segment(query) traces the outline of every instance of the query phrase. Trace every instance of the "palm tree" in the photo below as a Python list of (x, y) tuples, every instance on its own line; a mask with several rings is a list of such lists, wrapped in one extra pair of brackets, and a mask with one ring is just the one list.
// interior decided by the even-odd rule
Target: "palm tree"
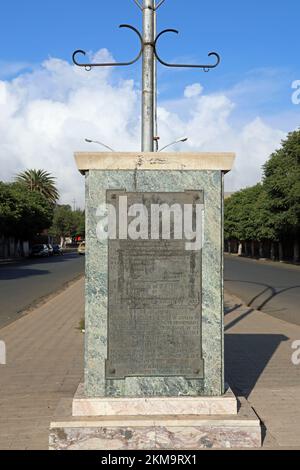
[(20, 183), (27, 187), (30, 191), (34, 191), (38, 192), (44, 196), (51, 203), (55, 204), (59, 198), (59, 193), (55, 185), (55, 178), (50, 175), (49, 173), (44, 170), (27, 169), (23, 172), (19, 173), (16, 177), (16, 182)]

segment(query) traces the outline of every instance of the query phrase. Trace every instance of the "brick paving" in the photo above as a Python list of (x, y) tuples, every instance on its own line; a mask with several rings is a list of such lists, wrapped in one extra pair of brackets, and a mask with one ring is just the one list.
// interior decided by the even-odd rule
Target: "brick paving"
[(242, 306), (240, 300), (232, 296), (226, 296), (227, 313), (225, 315), (226, 328), (225, 343), (225, 371), (227, 380), (235, 391), (237, 395), (246, 397), (264, 424), (267, 429), (263, 447), (279, 447), (300, 449), (300, 365), (294, 365), (291, 358), (294, 351), (291, 346), (295, 340), (300, 340), (300, 326), (285, 322), (261, 312)]
[(0, 365), (0, 449), (47, 449), (48, 443), (49, 424), (60, 399), (71, 397), (82, 379), (83, 369), (83, 335), (78, 327), (84, 311), (84, 301), (83, 280), (79, 280), (66, 290), (62, 292), (45, 304), (6, 327), (0, 330), (0, 340), (5, 341), (7, 352), (7, 366)]
[[(0, 330), (0, 340), (6, 341), (7, 353), (7, 366), (0, 366), (0, 449), (47, 449), (48, 441), (48, 429), (58, 403), (61, 398), (72, 398), (83, 373), (83, 334), (77, 329), (84, 312), (84, 282), (80, 280), (42, 306), (8, 326)], [(236, 297), (226, 296), (226, 326), (225, 349), (226, 375), (227, 380), (238, 395), (246, 397), (267, 428), (264, 441), (264, 447), (300, 448), (300, 366), (293, 365), (291, 360), (292, 350), (291, 345), (294, 340), (300, 340), (300, 326), (293, 325), (245, 307)]]

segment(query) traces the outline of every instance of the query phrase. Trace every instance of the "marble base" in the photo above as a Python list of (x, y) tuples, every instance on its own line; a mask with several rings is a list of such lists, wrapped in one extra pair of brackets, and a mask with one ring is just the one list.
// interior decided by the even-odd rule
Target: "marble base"
[(192, 416), (139, 416), (87, 417), (83, 418), (63, 416), (57, 421), (51, 423), (50, 429), (49, 450), (183, 450), (212, 449), (249, 448), (257, 448), (261, 446), (261, 431), (260, 422), (256, 415), (245, 399), (241, 399), (238, 414), (234, 415)]
[(74, 397), (72, 407), (72, 416), (164, 416), (175, 415), (179, 416), (206, 415), (233, 415), (237, 414), (237, 399), (229, 387), (226, 392), (223, 396), (213, 397), (206, 397), (202, 396), (196, 397), (168, 397), (120, 398), (105, 397), (101, 398), (87, 398), (84, 392), (84, 385), (80, 384)]
[[(157, 154), (147, 155), (134, 154), (129, 169), (122, 156), (110, 153), (108, 169), (114, 163), (118, 166), (122, 160), (122, 170), (107, 169), (107, 161), (102, 168), (102, 154), (84, 156), (79, 168), (86, 173), (86, 273), (85, 344), (85, 389), (88, 397), (135, 398), (171, 397), (186, 396), (194, 397), (205, 396), (221, 396), (224, 391), (224, 359), (223, 322), (224, 318), (222, 278), (223, 272), (223, 176), (225, 169), (225, 162), (218, 166), (213, 156), (208, 159), (210, 170), (206, 169), (205, 159), (201, 154), (192, 158), (195, 164), (191, 165), (190, 156), (181, 156), (177, 153), (173, 155), (172, 164), (168, 164), (163, 156), (164, 164), (158, 163), (159, 169), (151, 170), (153, 161), (157, 158)], [(108, 267), (110, 262), (108, 240), (99, 240), (97, 236), (97, 227), (100, 219), (97, 213), (99, 206), (106, 203), (108, 190), (136, 193), (182, 193), (188, 190), (204, 192), (204, 206), (202, 230), (203, 241), (201, 270), (202, 274), (201, 279), (201, 349), (204, 362), (204, 377), (193, 378), (189, 375), (148, 375), (145, 364), (145, 375), (132, 374), (122, 379), (107, 378), (105, 365), (107, 360), (110, 339), (109, 326), (110, 322), (109, 311), (109, 276)], [(150, 167), (143, 167), (144, 158), (148, 159)], [(178, 165), (181, 169), (173, 169), (173, 164)], [(172, 373), (172, 360), (170, 360), (170, 373)], [(136, 357), (132, 355), (132, 363)], [(148, 327), (144, 331), (150, 331)]]

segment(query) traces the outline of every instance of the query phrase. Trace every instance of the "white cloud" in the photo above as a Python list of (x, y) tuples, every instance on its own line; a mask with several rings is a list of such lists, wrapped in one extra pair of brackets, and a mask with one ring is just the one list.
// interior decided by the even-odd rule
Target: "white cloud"
[(194, 83), (194, 84), (187, 86), (184, 91), (184, 96), (187, 98), (192, 98), (201, 95), (203, 88), (201, 84), (199, 83)]
[[(233, 102), (224, 94), (213, 94), (209, 95), (202, 95), (194, 99), (191, 106), (190, 100), (182, 100), (188, 103), (166, 103), (159, 109), (160, 127), (160, 135), (164, 136), (160, 144), (163, 145), (181, 135), (187, 135), (190, 139), (184, 144), (178, 144), (177, 150), (214, 152), (235, 152), (237, 156), (234, 168), (225, 178), (225, 186), (228, 191), (234, 191), (246, 186), (252, 185), (260, 181), (262, 174), (262, 166), (273, 151), (279, 146), (281, 141), (287, 134), (281, 130), (270, 126), (261, 118), (257, 117), (242, 125), (232, 124), (234, 113), (239, 111)], [(175, 113), (177, 108), (181, 110), (182, 116)], [(184, 104), (189, 105), (187, 114)], [(174, 111), (166, 113), (168, 107)]]
[[(115, 72), (111, 69), (95, 69), (89, 73), (62, 60), (51, 58), (30, 72), (23, 73), (13, 80), (0, 81), (0, 148), (1, 168), (0, 179), (9, 180), (18, 172), (27, 168), (42, 168), (56, 175), (62, 203), (71, 203), (74, 197), (82, 207), (84, 202), (84, 179), (77, 171), (73, 157), (73, 152), (79, 150), (104, 150), (100, 147), (84, 144), (85, 137), (102, 141), (118, 150), (140, 150), (140, 92), (133, 80), (116, 80)], [(189, 151), (236, 151), (238, 156), (235, 168), (226, 178), (228, 191), (257, 182), (261, 175), (261, 167), (270, 153), (278, 146), (285, 133), (266, 124), (260, 116), (239, 126), (232, 124), (233, 118), (240, 111), (235, 105), (234, 98), (229, 91), (217, 94), (204, 94), (202, 86), (197, 82), (185, 88), (183, 97), (174, 102), (164, 102), (159, 109), (159, 131), (161, 147), (183, 135), (189, 136), (189, 141), (174, 148)], [(92, 59), (102, 61), (113, 60), (107, 50), (100, 50)]]
[(32, 68), (33, 64), (32, 64), (28, 62), (8, 62), (0, 60), (0, 78), (3, 79), (11, 78), (12, 77), (27, 69)]
[[(133, 82), (124, 80), (113, 86), (110, 82), (111, 71), (107, 69), (96, 69), (88, 73), (84, 70), (57, 59), (49, 59), (38, 69), (10, 81), (0, 81), (0, 150), (1, 168), (0, 179), (9, 180), (18, 172), (27, 168), (42, 168), (56, 175), (62, 203), (70, 203), (74, 197), (82, 207), (84, 202), (84, 179), (77, 170), (73, 157), (74, 150), (101, 150), (101, 148), (84, 143), (84, 138), (89, 137), (101, 140), (118, 149), (138, 149), (137, 143), (139, 136), (139, 96)], [(107, 51), (103, 50), (91, 59), (106, 61), (111, 59)]]

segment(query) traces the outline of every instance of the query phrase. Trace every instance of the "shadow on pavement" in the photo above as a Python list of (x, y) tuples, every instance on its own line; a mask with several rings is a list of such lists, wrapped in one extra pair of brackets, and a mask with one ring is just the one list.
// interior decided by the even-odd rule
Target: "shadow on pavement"
[[(254, 311), (254, 309), (249, 309), (237, 317), (237, 318), (233, 320), (224, 327), (225, 332), (226, 331), (230, 329), (246, 317)], [(235, 305), (232, 309), (229, 310), (231, 311), (226, 313), (229, 313), (235, 310), (240, 307), (239, 305)], [(226, 311), (226, 309), (224, 310)]]
[(9, 264), (4, 264), (0, 266), (0, 280), (11, 280), (18, 279), (35, 276), (50, 274), (51, 272), (50, 270), (52, 265), (64, 263), (72, 261), (78, 258), (77, 254), (71, 253), (73, 254), (67, 254), (63, 256), (59, 256), (40, 258), (36, 258), (21, 260), (16, 261)]
[(226, 306), (226, 303), (225, 306), (224, 311), (224, 315), (226, 315), (242, 307), (243, 306), (242, 302), (241, 304), (235, 304), (234, 306), (230, 307)]
[(225, 375), (226, 381), (230, 386), (237, 396), (241, 396), (248, 397), (275, 352), (281, 343), (290, 339), (284, 335), (272, 334), (227, 334), (225, 336)]
[[(256, 310), (262, 311), (274, 298), (278, 298), (280, 295), (295, 289), (300, 289), (300, 284), (298, 285), (282, 288), (275, 288), (272, 286), (267, 284), (250, 281), (244, 281), (237, 279), (225, 279), (225, 282), (233, 282), (238, 283), (249, 284), (262, 287), (261, 291), (248, 301), (247, 304), (248, 308), (253, 306)], [(298, 321), (289, 320), (294, 323), (299, 324)], [(230, 312), (225, 310), (225, 314)], [(237, 306), (230, 310), (233, 311)], [(271, 314), (273, 313), (268, 311), (267, 313)]]
[(0, 269), (0, 281), (3, 280), (9, 280), (18, 279), (35, 276), (45, 275), (50, 273), (50, 271), (41, 269), (31, 269), (24, 268), (20, 269), (8, 270), (2, 272)]

